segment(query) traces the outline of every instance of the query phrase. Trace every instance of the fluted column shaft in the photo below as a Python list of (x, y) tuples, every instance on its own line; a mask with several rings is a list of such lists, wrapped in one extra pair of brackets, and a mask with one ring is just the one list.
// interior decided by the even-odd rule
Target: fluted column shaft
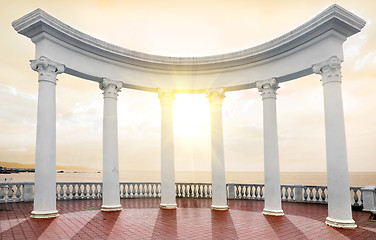
[(334, 227), (349, 228), (355, 228), (356, 224), (352, 218), (351, 203), (349, 181), (347, 155), (343, 105), (342, 101), (341, 80), (341, 60), (334, 56), (323, 62), (313, 66), (313, 71), (322, 76), (322, 83), (324, 95), (325, 128), (326, 138), (326, 154), (328, 197), (328, 216), (326, 220), (326, 224)]
[(56, 76), (64, 71), (64, 65), (55, 62), (45, 57), (41, 57), (38, 59), (31, 61), (31, 68), (38, 72), (38, 81), (39, 83), (38, 98), (37, 129), (36, 146), (35, 173), (34, 208), (31, 214), (31, 218), (48, 218), (55, 217), (59, 215), (56, 209), (56, 80), (57, 82)]
[(174, 142), (173, 119), (173, 108), (174, 94), (172, 90), (163, 90), (159, 89), (158, 94), (160, 99), (161, 107), (161, 199), (160, 208), (165, 209), (174, 209), (178, 206), (176, 204), (175, 189), (175, 178), (174, 155)]
[(103, 79), (100, 85), (100, 89), (103, 90), (104, 101), (103, 122), (103, 181), (102, 202), (101, 211), (117, 211), (122, 209), (120, 202), (119, 179), (118, 147), (118, 138), (117, 115), (117, 99), (118, 93), (122, 87), (122, 83), (121, 82)]
[(264, 197), (265, 195), (263, 214), (270, 215), (280, 216), (284, 215), (281, 205), (280, 175), (279, 160), (278, 137), (277, 125), (276, 106), (276, 92), (278, 88), (278, 82), (274, 79), (270, 79), (268, 80), (259, 81), (255, 84), (262, 96), (263, 104), (263, 116), (264, 148), (264, 176), (265, 186)]
[(207, 89), (207, 97), (209, 98), (211, 115), (211, 133), (212, 165), (212, 202), (211, 209), (223, 211), (228, 209), (226, 192), (226, 180), (225, 171), (224, 150), (223, 135), (222, 118), (222, 102), (225, 96), (224, 90), (222, 88), (218, 89)]

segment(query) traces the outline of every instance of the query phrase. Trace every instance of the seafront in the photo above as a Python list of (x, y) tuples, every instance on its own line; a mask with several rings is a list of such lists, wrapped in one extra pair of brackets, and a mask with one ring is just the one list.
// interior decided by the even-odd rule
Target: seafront
[[(281, 184), (295, 184), (318, 185), (327, 185), (327, 178), (325, 172), (281, 172)], [(68, 170), (64, 170), (64, 173), (56, 173), (56, 182), (102, 182), (102, 174), (100, 171)], [(120, 182), (160, 182), (161, 175), (159, 171), (119, 171), (119, 178)], [(236, 172), (226, 171), (226, 179), (228, 183), (257, 184), (264, 184), (264, 176), (263, 172)], [(176, 182), (195, 183), (209, 183), (212, 181), (211, 176), (211, 172), (198, 171), (194, 172), (187, 172), (176, 171), (175, 176), (176, 178)], [(350, 186), (359, 186), (376, 185), (376, 172), (349, 172)], [(4, 178), (11, 179), (12, 182), (34, 181), (34, 173), (18, 173), (16, 174), (12, 174), (0, 175), (0, 183)]]

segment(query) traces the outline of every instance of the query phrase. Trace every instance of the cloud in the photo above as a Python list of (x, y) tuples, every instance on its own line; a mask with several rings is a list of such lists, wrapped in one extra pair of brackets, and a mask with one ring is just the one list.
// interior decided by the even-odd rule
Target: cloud
[(363, 57), (359, 59), (355, 62), (354, 69), (354, 71), (356, 71), (360, 70), (364, 68), (368, 65), (372, 64), (376, 64), (376, 51), (371, 51), (373, 52), (370, 52)]
[(18, 148), (12, 148), (8, 149), (8, 151), (13, 152), (27, 152), (27, 149), (25, 147), (22, 147)]
[(19, 91), (15, 88), (7, 85), (0, 84), (0, 93), (2, 100), (1, 100), (3, 104), (0, 105), (0, 123), (5, 123), (9, 125), (19, 124), (24, 125), (30, 124), (34, 124), (36, 119), (36, 113), (37, 97), (33, 95), (24, 93)]

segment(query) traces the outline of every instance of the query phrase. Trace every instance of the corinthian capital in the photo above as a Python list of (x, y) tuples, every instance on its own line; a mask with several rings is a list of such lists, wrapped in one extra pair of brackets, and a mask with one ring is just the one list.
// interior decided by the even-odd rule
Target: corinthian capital
[(118, 93), (121, 90), (122, 86), (122, 82), (118, 81), (111, 80), (106, 78), (102, 78), (104, 79), (100, 82), (99, 87), (103, 92), (104, 98), (113, 98), (117, 99)]
[(225, 96), (225, 92), (223, 88), (213, 88), (211, 89), (206, 89), (206, 93), (207, 97), (209, 100), (210, 104), (222, 104), (222, 102)]
[(161, 105), (170, 104), (172, 104), (175, 98), (175, 96), (173, 90), (167, 89), (158, 89), (158, 96), (160, 100)]
[(259, 92), (261, 92), (262, 99), (271, 98), (276, 98), (277, 93), (276, 92), (278, 88), (279, 88), (278, 83), (275, 78), (273, 78), (271, 79), (264, 80), (258, 81), (256, 83), (256, 87), (257, 87)]
[(341, 82), (341, 64), (342, 62), (338, 57), (334, 56), (323, 62), (313, 65), (312, 69), (314, 73), (319, 74), (322, 76), (322, 85), (323, 85), (329, 82)]
[(38, 72), (38, 82), (41, 81), (47, 81), (56, 84), (57, 79), (56, 78), (57, 74), (63, 73), (65, 68), (65, 66), (64, 65), (53, 61), (46, 57), (42, 56), (35, 60), (30, 60), (30, 65), (33, 70)]

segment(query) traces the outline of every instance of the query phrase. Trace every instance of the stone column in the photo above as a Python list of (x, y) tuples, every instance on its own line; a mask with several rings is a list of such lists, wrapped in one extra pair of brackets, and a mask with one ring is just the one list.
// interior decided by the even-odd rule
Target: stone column
[(160, 209), (176, 209), (177, 207), (175, 193), (175, 179), (174, 156), (174, 144), (173, 121), (173, 108), (174, 94), (172, 90), (165, 90), (159, 89), (158, 93), (161, 105), (161, 198)]
[(111, 80), (104, 78), (99, 86), (101, 90), (103, 90), (104, 101), (103, 122), (103, 181), (102, 202), (101, 211), (118, 211), (123, 209), (120, 203), (119, 174), (118, 151), (118, 140), (117, 117), (117, 99), (118, 93), (122, 87), (122, 82)]
[(263, 115), (264, 147), (264, 178), (265, 184), (264, 197), (265, 195), (263, 214), (267, 215), (282, 216), (284, 215), (281, 205), (280, 175), (279, 162), (278, 137), (277, 127), (276, 104), (276, 91), (278, 88), (278, 82), (274, 79), (265, 80), (256, 82), (256, 86), (261, 94), (263, 102)]
[(64, 71), (64, 65), (55, 62), (43, 56), (39, 58), (31, 61), (31, 68), (38, 72), (38, 80), (39, 84), (38, 97), (37, 129), (36, 146), (35, 173), (34, 208), (31, 214), (31, 218), (51, 218), (59, 215), (56, 209), (56, 80), (57, 82), (56, 76)]
[(211, 137), (212, 159), (212, 202), (211, 209), (221, 211), (228, 210), (226, 191), (226, 178), (225, 173), (224, 150), (223, 136), (222, 119), (222, 102), (225, 96), (225, 91), (221, 88), (217, 89), (207, 89), (207, 98), (209, 98), (211, 113)]
[(346, 143), (343, 108), (341, 86), (341, 60), (334, 56), (327, 60), (313, 66), (313, 72), (321, 75), (324, 94), (325, 127), (326, 139), (326, 152), (327, 174), (328, 196), (328, 216), (325, 223), (330, 226), (344, 228), (357, 228), (352, 216), (348, 169)]

